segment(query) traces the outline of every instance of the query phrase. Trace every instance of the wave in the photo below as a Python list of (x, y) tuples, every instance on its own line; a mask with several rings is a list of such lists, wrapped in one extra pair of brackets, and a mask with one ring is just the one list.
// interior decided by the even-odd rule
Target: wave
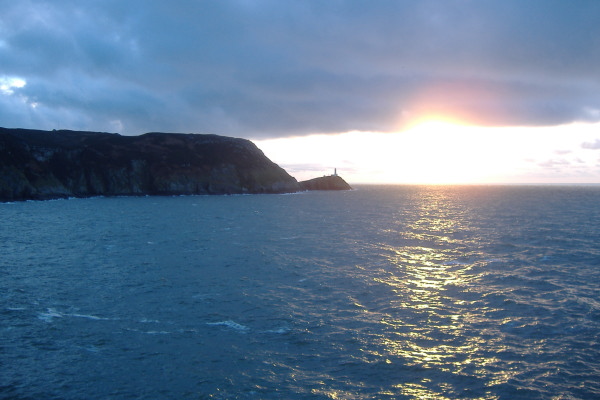
[(74, 317), (79, 318), (83, 318), (93, 320), (116, 320), (112, 318), (98, 317), (100, 316), (81, 314), (66, 314), (66, 316)]
[(64, 313), (60, 312), (53, 308), (47, 308), (47, 311), (38, 313), (38, 318), (46, 322), (53, 322), (54, 319), (59, 318), (71, 317), (76, 318), (80, 318), (92, 320), (103, 321), (112, 321), (117, 319), (111, 318), (102, 317), (94, 315), (74, 313)]
[(61, 313), (49, 307), (45, 313), (38, 313), (38, 318), (44, 321), (49, 323), (54, 321), (53, 320), (56, 318), (63, 318), (64, 316), (65, 315)]
[(207, 325), (212, 326), (221, 326), (226, 327), (232, 329), (241, 333), (245, 333), (251, 330), (250, 329), (250, 328), (244, 325), (235, 322), (231, 320), (227, 320), (225, 321), (207, 323)]
[(287, 327), (280, 327), (282, 328), (277, 328), (263, 331), (262, 333), (269, 334), (286, 334), (291, 332), (291, 329)]

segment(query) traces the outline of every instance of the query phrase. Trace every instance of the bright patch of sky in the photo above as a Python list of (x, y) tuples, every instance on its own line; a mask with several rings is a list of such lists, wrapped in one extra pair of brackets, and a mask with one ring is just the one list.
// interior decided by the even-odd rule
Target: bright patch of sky
[(349, 182), (358, 183), (451, 184), (498, 183), (600, 183), (600, 124), (573, 124), (550, 127), (521, 127), (499, 128), (464, 126), (434, 121), (423, 123), (405, 131), (396, 133), (352, 132), (335, 135), (316, 135), (255, 141), (257, 145), (274, 160), (299, 180), (333, 173), (334, 169)]
[(11, 95), (14, 93), (15, 89), (22, 88), (26, 85), (26, 80), (16, 77), (0, 76), (0, 93), (7, 95)]

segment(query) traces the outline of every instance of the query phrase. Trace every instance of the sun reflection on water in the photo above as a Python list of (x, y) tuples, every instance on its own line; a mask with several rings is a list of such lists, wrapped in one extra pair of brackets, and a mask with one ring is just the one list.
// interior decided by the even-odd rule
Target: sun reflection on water
[[(382, 250), (387, 254), (390, 269), (373, 279), (389, 286), (397, 296), (396, 302), (386, 310), (387, 314), (381, 321), (386, 333), (380, 340), (385, 356), (406, 366), (461, 376), (467, 379), (485, 378), (473, 384), (485, 387), (506, 382), (511, 376), (510, 371), (494, 371), (489, 367), (497, 361), (486, 349), (489, 339), (480, 332), (474, 332), (473, 323), (478, 317), (474, 315), (478, 299), (468, 297), (471, 287), (480, 277), (472, 270), (481, 266), (478, 250), (470, 236), (475, 232), (470, 225), (468, 209), (459, 205), (459, 201), (446, 193), (442, 187), (420, 201), (420, 214), (411, 220), (400, 220), (396, 232), (400, 239), (400, 246), (382, 246)], [(440, 393), (452, 393), (451, 388), (432, 388), (425, 382), (401, 385), (401, 394), (418, 398), (445, 398)]]

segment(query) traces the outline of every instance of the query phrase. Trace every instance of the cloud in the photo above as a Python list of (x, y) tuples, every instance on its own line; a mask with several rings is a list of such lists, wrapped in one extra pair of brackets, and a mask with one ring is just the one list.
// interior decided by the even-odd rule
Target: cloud
[(572, 150), (555, 150), (554, 153), (558, 155), (564, 155), (572, 153)]
[(596, 139), (594, 142), (586, 142), (582, 143), (581, 147), (585, 149), (591, 149), (593, 150), (600, 149), (600, 139)]
[(26, 85), (26, 81), (20, 78), (12, 77), (0, 76), (0, 94), (9, 95), (13, 95), (16, 88), (21, 88)]
[(558, 169), (563, 168), (571, 164), (570, 162), (564, 159), (552, 159), (541, 162), (538, 165), (544, 168), (553, 169)]
[(102, 0), (83, 2), (72, 0), (0, 0), (0, 75), (23, 80), (27, 86), (9, 89), (27, 98), (30, 104), (10, 102), (0, 93), (2, 124), (50, 129), (60, 124), (68, 128), (101, 130), (122, 127), (124, 133), (135, 134), (153, 130), (215, 133), (258, 138), (350, 131), (394, 131), (417, 118), (429, 115), (447, 115), (482, 125), (553, 125), (579, 121), (600, 121), (600, 24), (600, 2), (582, 1), (576, 7), (563, 1), (548, 0), (485, 2), (466, 0), (381, 1), (374, 4), (357, 1), (316, 1), (291, 2), (242, 0), (161, 2)]

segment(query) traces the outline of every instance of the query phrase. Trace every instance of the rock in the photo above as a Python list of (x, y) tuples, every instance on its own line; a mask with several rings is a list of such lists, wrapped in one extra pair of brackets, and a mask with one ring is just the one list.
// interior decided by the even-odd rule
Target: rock
[(70, 197), (133, 195), (228, 194), (247, 193), (286, 193), (300, 191), (299, 183), (285, 171), (266, 157), (253, 143), (248, 140), (214, 135), (155, 133), (149, 133), (139, 136), (123, 136), (116, 134), (67, 130), (51, 131), (0, 128), (0, 201)]
[(299, 183), (302, 190), (352, 190), (351, 186), (347, 183), (344, 179), (337, 175), (332, 175), (311, 179), (312, 180), (303, 181)]

